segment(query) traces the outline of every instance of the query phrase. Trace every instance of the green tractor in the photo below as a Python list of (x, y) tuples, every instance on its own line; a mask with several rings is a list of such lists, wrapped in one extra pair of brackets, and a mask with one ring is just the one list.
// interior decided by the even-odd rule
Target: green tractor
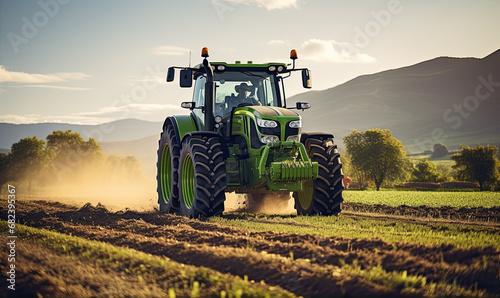
[(245, 64), (237, 61), (233, 64), (208, 61), (208, 48), (202, 48), (203, 63), (193, 67), (169, 67), (166, 82), (173, 82), (176, 68), (180, 70), (180, 87), (188, 88), (194, 86), (193, 101), (182, 102), (181, 107), (191, 110), (190, 115), (169, 116), (165, 119), (159, 143), (157, 169), (158, 199), (160, 212), (179, 214), (195, 218), (220, 215), (224, 212), (225, 192), (233, 192), (247, 194), (276, 193), (293, 193), (297, 213), (301, 215), (337, 215), (341, 210), (343, 183), (342, 165), (332, 134), (323, 132), (301, 133), (301, 116), (293, 110), (304, 110), (310, 108), (310, 103), (298, 102), (292, 107), (287, 106), (283, 82), (292, 72), (301, 71), (303, 88), (311, 88), (311, 72), (307, 69), (295, 68), (296, 50), (291, 50), (292, 64), (281, 63), (254, 64), (250, 61)]

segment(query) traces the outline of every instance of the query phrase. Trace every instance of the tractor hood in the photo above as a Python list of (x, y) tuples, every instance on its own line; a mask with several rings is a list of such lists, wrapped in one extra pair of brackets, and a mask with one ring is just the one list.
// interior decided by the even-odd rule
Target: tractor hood
[(295, 112), (288, 109), (279, 107), (257, 106), (247, 106), (243, 107), (239, 107), (235, 109), (235, 114), (251, 114), (256, 117), (262, 118), (266, 118), (282, 117), (282, 116), (290, 118), (286, 120), (297, 120), (301, 118), (299, 114)]
[(279, 107), (256, 106), (255, 106), (249, 107), (254, 110), (254, 114), (257, 116), (259, 114), (265, 117), (286, 116), (296, 116), (300, 117), (297, 113), (288, 109)]

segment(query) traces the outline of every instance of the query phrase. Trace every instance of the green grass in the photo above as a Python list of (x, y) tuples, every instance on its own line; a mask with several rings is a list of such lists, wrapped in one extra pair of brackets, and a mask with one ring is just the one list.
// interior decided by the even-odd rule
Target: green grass
[(484, 296), (484, 292), (471, 289), (465, 289), (453, 284), (448, 284), (442, 281), (437, 283), (433, 282), (428, 282), (426, 277), (419, 275), (409, 275), (406, 270), (401, 272), (395, 271), (387, 272), (389, 271), (384, 270), (380, 264), (369, 268), (363, 269), (358, 265), (357, 260), (354, 260), (353, 264), (344, 264), (341, 268), (342, 275), (353, 276), (359, 276), (368, 281), (386, 286), (404, 294), (428, 297), (443, 296), (470, 296), (477, 297)]
[(425, 154), (417, 155), (411, 155), (410, 157), (414, 162), (418, 162), (421, 161), (425, 159), (429, 160), (430, 162), (437, 166), (439, 165), (443, 165), (451, 168), (451, 166), (455, 165), (455, 161), (451, 159), (451, 155), (455, 153), (450, 154), (443, 157), (435, 158), (431, 158), (431, 155), (423, 155)]
[[(16, 232), (18, 239), (50, 249), (59, 253), (76, 257), (81, 260), (92, 263), (107, 270), (113, 270), (126, 273), (136, 277), (139, 282), (146, 281), (169, 285), (163, 290), (171, 296), (185, 297), (190, 296), (195, 297), (199, 293), (208, 296), (243, 297), (294, 297), (294, 295), (278, 287), (264, 287), (259, 284), (255, 285), (245, 279), (239, 277), (221, 273), (205, 268), (179, 264), (166, 258), (154, 256), (131, 249), (113, 246), (105, 243), (45, 230), (16, 224)], [(7, 231), (7, 221), (0, 220), (0, 228)]]
[(413, 243), (429, 245), (454, 244), (460, 248), (492, 246), (500, 248), (500, 229), (496, 227), (490, 227), (462, 224), (461, 225), (435, 222), (412, 223), (395, 220), (376, 220), (344, 217), (341, 215), (337, 217), (309, 216), (286, 217), (272, 216), (256, 216), (248, 215), (248, 220), (237, 220), (220, 217), (211, 218), (210, 221), (226, 225), (261, 231), (268, 231), (299, 234), (317, 234), (329, 237), (339, 237), (372, 239), (378, 238), (390, 243)]
[(352, 202), (368, 204), (382, 204), (390, 206), (398, 206), (402, 205), (415, 206), (419, 206), (424, 205), (432, 207), (448, 206), (455, 207), (493, 207), (500, 206), (500, 192), (456, 192), (434, 191), (429, 191), (425, 192), (421, 191), (346, 191), (343, 193), (345, 202)]

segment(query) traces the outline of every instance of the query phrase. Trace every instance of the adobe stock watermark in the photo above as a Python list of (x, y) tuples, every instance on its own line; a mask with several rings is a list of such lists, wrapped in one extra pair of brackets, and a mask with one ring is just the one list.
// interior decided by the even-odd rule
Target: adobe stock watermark
[[(126, 107), (121, 113), (114, 118), (118, 119), (126, 119), (130, 113), (130, 106), (131, 104), (144, 102), (148, 96), (148, 93), (159, 87), (160, 83), (157, 79), (159, 77), (165, 77), (165, 73), (161, 71), (161, 65), (158, 64), (153, 67), (149, 66), (144, 70), (148, 73), (142, 79), (140, 84), (133, 86), (128, 93), (122, 93), (119, 98), (115, 99), (110, 106), (114, 108), (124, 106)], [(89, 137), (93, 137), (99, 142), (103, 141), (105, 135), (114, 132), (115, 126), (111, 123), (104, 123), (91, 130), (86, 130), (85, 132)]]
[(30, 19), (24, 16), (21, 18), (22, 24), (21, 28), (19, 33), (11, 32), (8, 33), (7, 36), (13, 49), (16, 54), (20, 52), (21, 45), (25, 45), (29, 43), (29, 41), (36, 37), (40, 29), (44, 27), (49, 23), (50, 19), (54, 18), (60, 11), (60, 6), (66, 4), (70, 2), (70, 0), (39, 0), (37, 3), (41, 9), (33, 14)]
[(372, 16), (372, 20), (368, 21), (362, 28), (356, 26), (354, 29), (355, 33), (354, 42), (355, 47), (362, 49), (367, 47), (371, 42), (376, 37), (381, 34), (383, 28), (385, 28), (389, 26), (393, 19), (393, 16), (398, 15), (403, 12), (404, 8), (400, 0), (391, 0), (387, 3), (386, 8), (377, 11), (371, 10), (370, 15)]
[(383, 29), (387, 28), (392, 22), (395, 16), (401, 14), (404, 10), (403, 4), (398, 0), (389, 0), (385, 7), (377, 11), (375, 10), (370, 11), (371, 20), (370, 20), (360, 27), (358, 26), (354, 27), (354, 34), (353, 43), (344, 46), (352, 53), (359, 53), (370, 45), (372, 41), (382, 33)]
[(6, 272), (7, 276), (7, 289), (15, 291), (16, 283), (16, 244), (17, 236), (15, 231), (16, 225), (16, 190), (15, 186), (9, 184), (8, 187), (7, 213), (8, 215), (7, 221), (8, 225), (7, 246), (8, 264), (6, 268), (8, 271)]
[(234, 11), (236, 7), (241, 5), (232, 1), (220, 0), (213, 0), (212, 2), (212, 6), (213, 6), (220, 20), (220, 21), (224, 21), (224, 15), (228, 12)]
[[(481, 103), (489, 99), (496, 91), (500, 86), (500, 81), (494, 81), (493, 74), (488, 74), (485, 79), (481, 74), (477, 78), (478, 83), (475, 88), (474, 93), (464, 98), (459, 102), (453, 104), (453, 106), (445, 111), (442, 117), (444, 122), (450, 125), (451, 130), (456, 130), (462, 126), (465, 119), (468, 119), (472, 113), (479, 109)], [(443, 128), (439, 127), (432, 130), (430, 138), (422, 141), (415, 139), (415, 143), (421, 151), (427, 150), (437, 143), (442, 143), (447, 137)]]
[[(351, 42), (338, 43), (342, 51), (354, 56), (359, 55), (365, 55), (362, 50), (369, 46), (382, 32), (394, 22), (396, 16), (400, 15), (405, 9), (405, 8), (401, 0), (389, 0), (383, 8), (369, 11), (370, 18), (363, 26), (355, 26), (353, 29), (353, 38)], [(407, 2), (412, 0), (406, 0)]]

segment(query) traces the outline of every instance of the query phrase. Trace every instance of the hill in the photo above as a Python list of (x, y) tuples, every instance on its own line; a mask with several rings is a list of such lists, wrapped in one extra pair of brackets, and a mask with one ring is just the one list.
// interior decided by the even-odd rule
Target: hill
[(358, 77), (345, 83), (323, 91), (315, 91), (303, 93), (289, 98), (288, 102), (304, 101), (312, 104), (312, 109), (300, 113), (304, 120), (304, 131), (319, 130), (334, 132), (338, 144), (342, 145), (340, 140), (354, 129), (363, 130), (374, 128), (386, 128), (391, 130), (396, 138), (402, 141), (407, 150), (416, 152), (431, 148), (434, 143), (443, 143), (454, 150), (461, 144), (474, 146), (478, 142), (500, 146), (498, 113), (500, 109), (500, 50), (497, 51), (482, 59), (441, 57), (410, 66)]
[(11, 145), (23, 138), (36, 136), (40, 139), (45, 139), (47, 135), (56, 130), (71, 130), (80, 133), (84, 139), (92, 137), (101, 143), (104, 142), (122, 142), (140, 139), (154, 134), (158, 135), (161, 131), (162, 123), (156, 122), (151, 122), (134, 119), (125, 119), (99, 125), (79, 125), (63, 123), (49, 123), (27, 124), (18, 124), (0, 123), (0, 148), (6, 149), (10, 149)]

